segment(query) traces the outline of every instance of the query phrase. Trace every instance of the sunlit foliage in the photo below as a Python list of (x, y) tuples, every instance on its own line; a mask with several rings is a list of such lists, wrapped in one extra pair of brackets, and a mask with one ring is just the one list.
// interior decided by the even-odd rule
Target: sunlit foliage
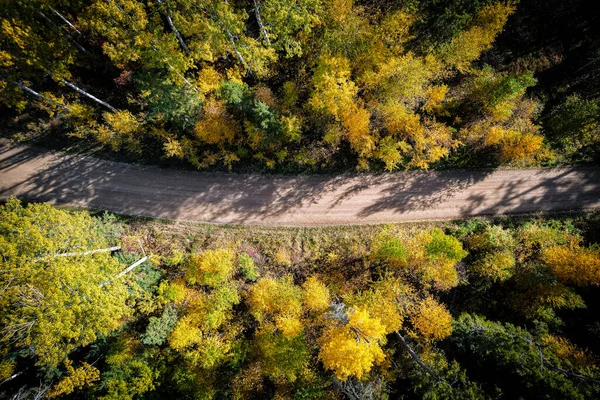
[[(123, 280), (116, 277), (123, 267), (107, 252), (86, 255), (81, 252), (109, 247), (112, 243), (108, 243), (102, 233), (102, 222), (84, 212), (71, 213), (56, 209), (47, 204), (32, 204), (25, 207), (16, 199), (11, 199), (0, 208), (0, 251), (2, 255), (2, 272), (0, 276), (0, 285), (3, 289), (0, 299), (2, 341), (1, 348), (5, 351), (12, 349), (35, 355), (36, 362), (42, 365), (56, 366), (72, 351), (80, 346), (84, 346), (116, 329), (130, 312), (125, 304), (129, 294)], [(80, 253), (69, 256), (64, 253)]]

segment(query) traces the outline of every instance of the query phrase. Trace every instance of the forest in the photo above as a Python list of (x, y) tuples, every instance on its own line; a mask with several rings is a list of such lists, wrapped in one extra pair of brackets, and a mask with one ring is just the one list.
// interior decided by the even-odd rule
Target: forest
[(600, 72), (599, 12), (593, 1), (531, 0), (516, 1), (478, 0), (105, 0), (2, 0), (0, 10), (0, 104), (5, 135), (21, 140), (41, 140), (57, 146), (84, 146), (111, 157), (130, 161), (187, 168), (294, 173), (300, 172), (373, 171), (484, 166), (547, 166), (597, 161), (600, 147), (600, 95), (597, 76)]
[[(146, 218), (108, 213), (92, 199), (102, 190), (89, 176), (79, 180), (56, 175), (32, 181), (15, 173), (0, 192), (0, 399), (257, 399), (295, 400), (600, 399), (600, 213), (588, 210), (495, 216), (397, 224), (301, 228), (219, 224), (153, 219), (178, 187), (161, 188), (154, 214)], [(600, 7), (587, 0), (0, 0), (0, 136), (2, 177), (42, 152), (8, 149), (3, 143), (22, 143), (135, 164), (207, 171), (225, 187), (230, 176), (281, 179), (260, 174), (350, 176), (354, 178), (423, 176), (413, 188), (389, 185), (387, 191), (413, 190), (411, 208), (429, 206), (418, 186), (434, 174), (472, 173), (474, 169), (589, 166), (579, 170), (596, 171), (600, 155)], [(528, 197), (519, 197), (520, 181), (506, 187), (506, 211), (529, 202), (539, 211), (555, 210), (544, 202), (567, 192), (584, 207), (596, 205), (591, 179), (566, 176), (578, 168), (565, 168), (564, 176), (529, 182)], [(190, 204), (200, 207), (228, 196), (225, 190), (207, 199), (190, 190)], [(251, 203), (257, 183), (232, 194)], [(132, 199), (108, 188), (103, 195), (125, 203)], [(9, 195), (19, 185), (31, 189), (20, 200)], [(158, 187), (132, 181), (142, 195)], [(270, 202), (286, 191), (272, 184)], [(75, 164), (66, 163), (58, 170), (78, 174)], [(391, 171), (454, 170), (386, 175)], [(502, 197), (474, 188), (474, 195)], [(132, 164), (111, 163), (113, 169), (127, 169)], [(534, 171), (520, 170), (523, 182)], [(347, 190), (353, 195), (362, 190), (358, 184)], [(202, 175), (186, 171), (167, 171), (174, 174)], [(464, 187), (478, 183), (467, 176)]]
[(252, 228), (128, 218), (104, 213), (58, 209), (44, 203), (24, 204), (12, 198), (0, 207), (0, 251), (3, 267), (0, 273), (0, 397), (15, 399), (67, 398), (130, 399), (397, 399), (594, 399), (600, 395), (599, 343), (600, 215), (594, 213), (555, 217), (504, 217), (453, 222), (355, 227), (305, 228)]

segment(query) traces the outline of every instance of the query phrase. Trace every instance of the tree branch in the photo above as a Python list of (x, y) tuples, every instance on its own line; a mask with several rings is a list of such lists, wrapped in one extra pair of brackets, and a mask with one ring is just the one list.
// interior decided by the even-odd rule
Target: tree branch
[[(189, 55), (190, 51), (183, 38), (179, 31), (174, 24), (172, 20), (172, 18), (170, 14), (166, 14), (165, 16), (170, 27), (175, 34), (178, 41), (179, 41), (180, 45), (187, 55)], [(159, 4), (163, 5), (163, 0), (157, 0)]]
[(98, 249), (86, 251), (78, 252), (71, 252), (56, 254), (51, 254), (37, 258), (36, 261), (42, 259), (46, 257), (69, 257), (76, 256), (93, 254), (103, 252), (110, 252), (117, 251), (121, 249), (121, 246), (113, 246), (113, 247)]

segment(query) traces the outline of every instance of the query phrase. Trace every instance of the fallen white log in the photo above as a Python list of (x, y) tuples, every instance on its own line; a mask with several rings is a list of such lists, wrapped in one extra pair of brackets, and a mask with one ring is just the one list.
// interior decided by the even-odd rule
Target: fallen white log
[(128, 267), (116, 276), (118, 277), (118, 278), (123, 276), (132, 270), (139, 265), (146, 261), (149, 257), (150, 256), (146, 256), (144, 257)]
[(53, 256), (58, 257), (68, 257), (73, 256), (86, 255), (98, 253), (103, 252), (110, 252), (117, 251), (121, 249), (121, 246), (112, 246), (114, 247), (93, 250), (81, 252), (72, 252), (57, 254)]
[[(117, 275), (117, 278), (119, 278), (130, 272), (132, 270), (144, 262), (149, 259), (149, 256), (144, 256), (144, 257), (134, 263)], [(100, 285), (101, 288), (110, 282), (106, 281)]]

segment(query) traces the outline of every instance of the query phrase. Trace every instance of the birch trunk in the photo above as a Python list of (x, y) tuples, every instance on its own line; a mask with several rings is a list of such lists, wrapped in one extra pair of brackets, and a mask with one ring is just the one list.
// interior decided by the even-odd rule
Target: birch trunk
[(254, 8), (256, 19), (262, 34), (264, 37), (269, 47), (271, 47), (271, 43), (267, 32), (266, 29), (263, 24), (261, 19), (259, 7), (260, 7), (258, 1), (254, 0)]
[(170, 15), (167, 15), (166, 17), (169, 24), (169, 25), (175, 34), (182, 48), (188, 56), (190, 53), (190, 51), (183, 38), (179, 31), (175, 26)]
[(81, 35), (81, 32), (68, 20), (56, 10), (53, 8), (50, 9), (65, 23), (72, 29), (80, 35)]
[(87, 92), (81, 89), (73, 84), (69, 82), (64, 79), (60, 79), (61, 82), (70, 88), (83, 95), (87, 97), (97, 103), (105, 107), (114, 112), (117, 112), (118, 110), (109, 104), (101, 100)]
[(66, 33), (41, 11), (38, 11), (38, 14), (43, 17), (46, 21), (56, 29), (80, 51), (87, 54), (87, 50), (75, 40), (67, 33)]
[(62, 108), (68, 111), (71, 111), (70, 108), (47, 97), (43, 95), (28, 87), (22, 83), (18, 82), (13, 82), (15, 85), (25, 92), (36, 97)]

